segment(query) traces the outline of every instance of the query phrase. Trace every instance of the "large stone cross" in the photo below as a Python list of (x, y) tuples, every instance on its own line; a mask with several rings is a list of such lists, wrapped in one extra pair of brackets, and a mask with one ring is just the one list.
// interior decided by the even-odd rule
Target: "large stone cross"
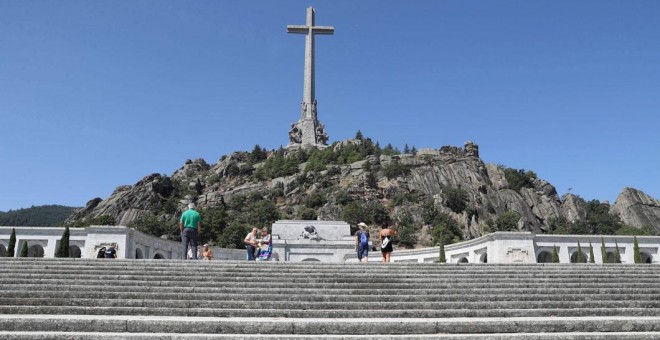
[(307, 10), (306, 25), (287, 25), (287, 32), (297, 34), (306, 34), (305, 55), (304, 82), (304, 88), (303, 99), (301, 105), (301, 120), (293, 126), (290, 135), (290, 144), (300, 144), (313, 146), (326, 144), (327, 138), (323, 125), (318, 122), (317, 115), (317, 103), (315, 97), (314, 53), (314, 36), (317, 34), (323, 34), (330, 35), (334, 33), (334, 27), (328, 26), (314, 26), (314, 9), (310, 6)]

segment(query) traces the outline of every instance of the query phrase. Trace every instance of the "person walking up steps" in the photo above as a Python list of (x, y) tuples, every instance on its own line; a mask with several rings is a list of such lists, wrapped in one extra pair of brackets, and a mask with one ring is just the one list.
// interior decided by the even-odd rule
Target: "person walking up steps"
[(390, 262), (390, 257), (393, 250), (392, 241), (393, 236), (398, 235), (395, 229), (389, 228), (388, 222), (383, 222), (381, 225), (381, 229), (379, 232), (379, 236), (381, 240), (381, 244), (382, 260), (386, 263)]
[(355, 248), (359, 262), (368, 263), (369, 239), (370, 235), (367, 229), (369, 227), (365, 223), (361, 222), (358, 225), (359, 229), (356, 233), (355, 242)]
[(197, 259), (198, 251), (198, 243), (199, 235), (201, 235), (201, 216), (195, 209), (195, 204), (191, 202), (188, 206), (189, 209), (183, 213), (180, 219), (179, 226), (181, 234), (183, 254), (183, 259), (186, 259), (188, 252), (188, 245), (190, 242), (192, 253), (191, 251), (192, 259)]

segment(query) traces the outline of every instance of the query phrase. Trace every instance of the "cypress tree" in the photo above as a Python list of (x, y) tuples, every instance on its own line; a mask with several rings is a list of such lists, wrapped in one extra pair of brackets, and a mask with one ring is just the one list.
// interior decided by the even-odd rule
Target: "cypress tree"
[(595, 258), (593, 250), (593, 246), (592, 246), (591, 242), (589, 242), (590, 246), (589, 259), (589, 263), (595, 263)]
[(601, 237), (601, 253), (602, 263), (608, 263), (607, 259), (607, 255), (605, 246), (604, 239), (605, 238)]
[(634, 237), (634, 263), (642, 263), (640, 250), (639, 249), (638, 241), (635, 235)]
[(581, 248), (580, 242), (578, 241), (577, 255), (576, 262), (578, 263), (582, 263), (586, 262), (584, 256), (584, 255)]
[(620, 251), (618, 245), (618, 243), (615, 239), (615, 250), (614, 263), (621, 263)]
[(12, 228), (12, 233), (9, 240), (8, 247), (6, 253), (6, 257), (14, 257), (15, 253), (16, 237), (16, 235), (15, 228)]
[(68, 257), (69, 255), (69, 245), (70, 233), (69, 228), (67, 225), (60, 241), (58, 249), (56, 255), (56, 257)]
[(21, 251), (20, 257), (28, 257), (28, 244), (26, 240), (24, 240), (23, 245)]
[(444, 246), (444, 242), (441, 240), (440, 244), (439, 253), (439, 262), (442, 263), (446, 263), (446, 258)]
[(557, 247), (554, 244), (552, 254), (552, 263), (560, 263), (560, 261)]

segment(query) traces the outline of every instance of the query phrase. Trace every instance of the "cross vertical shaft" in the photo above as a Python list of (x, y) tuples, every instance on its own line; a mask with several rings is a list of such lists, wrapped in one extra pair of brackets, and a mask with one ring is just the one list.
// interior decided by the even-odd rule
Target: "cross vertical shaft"
[(314, 54), (315, 50), (314, 43), (316, 34), (325, 34), (330, 35), (334, 33), (334, 28), (329, 26), (315, 26), (314, 17), (314, 8), (307, 8), (306, 25), (287, 25), (287, 32), (297, 34), (306, 34), (305, 47), (304, 82), (303, 97), (301, 104), (301, 119), (296, 123), (292, 124), (289, 134), (289, 147), (295, 148), (300, 147), (313, 147), (322, 148), (326, 146), (328, 136), (323, 125), (318, 121), (317, 114), (317, 102), (315, 96), (315, 69)]

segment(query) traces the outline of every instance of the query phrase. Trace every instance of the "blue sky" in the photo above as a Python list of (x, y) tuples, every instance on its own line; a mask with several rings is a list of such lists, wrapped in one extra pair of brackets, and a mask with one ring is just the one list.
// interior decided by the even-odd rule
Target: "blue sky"
[(190, 158), (205, 158), (210, 164), (232, 151), (252, 149), (255, 144), (271, 149), (286, 144), (289, 125), (298, 119), (302, 95), (304, 36), (286, 34), (286, 24), (304, 24), (306, 7), (316, 7), (316, 25), (335, 26), (335, 35), (316, 37), (316, 75), (319, 118), (326, 126), (331, 142), (353, 137), (358, 129), (383, 145), (439, 148), (471, 140), (479, 144), (483, 161), (533, 170), (564, 194), (570, 189), (585, 198), (614, 201), (623, 187), (635, 187), (659, 199), (660, 128), (660, 2), (656, 1), (143, 1), (0, 1), (0, 211), (45, 204), (81, 206), (94, 197), (107, 198), (118, 185), (133, 184), (150, 173), (171, 174)]

